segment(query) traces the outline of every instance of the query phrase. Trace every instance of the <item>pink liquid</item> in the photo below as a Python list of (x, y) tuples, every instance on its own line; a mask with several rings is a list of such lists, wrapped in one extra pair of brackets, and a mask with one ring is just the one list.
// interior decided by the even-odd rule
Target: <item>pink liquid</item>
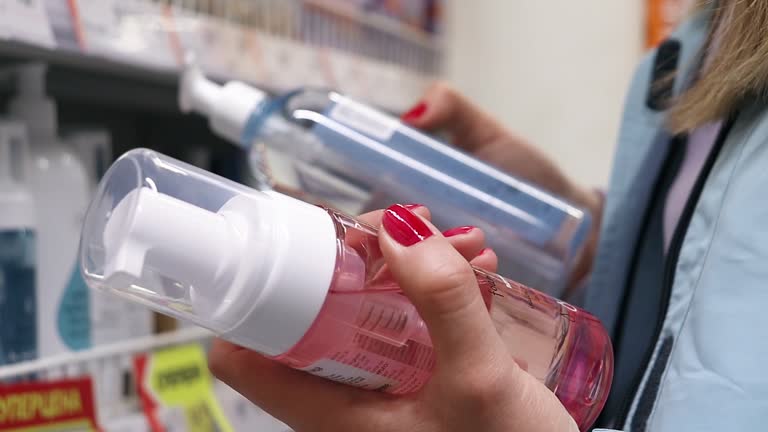
[[(415, 309), (388, 274), (379, 250), (375, 230), (347, 217), (330, 211), (336, 222), (339, 235), (339, 253), (334, 281), (320, 313), (310, 329), (298, 344), (276, 359), (292, 367), (330, 379), (359, 387), (399, 394), (417, 391), (428, 381), (435, 364), (435, 357), (427, 329)], [(496, 328), (507, 346), (512, 358), (554, 392), (583, 431), (593, 423), (603, 406), (610, 387), (613, 370), (613, 356), (609, 338), (598, 320), (584, 311), (496, 275), (476, 270), (478, 282)]]

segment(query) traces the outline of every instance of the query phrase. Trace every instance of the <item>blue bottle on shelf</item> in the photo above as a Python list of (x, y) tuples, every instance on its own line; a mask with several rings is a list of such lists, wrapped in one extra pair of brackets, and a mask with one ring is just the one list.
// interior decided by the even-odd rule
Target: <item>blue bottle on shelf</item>
[(32, 196), (25, 185), (23, 170), (26, 156), (27, 142), (26, 128), (21, 122), (0, 120), (0, 316), (2, 320), (0, 327), (0, 365), (32, 360), (38, 356), (37, 335), (37, 319), (36, 252), (35, 247), (36, 225), (35, 208)]
[(262, 91), (240, 82), (230, 82), (222, 86), (206, 79), (198, 69), (191, 67), (183, 75), (180, 90), (181, 111), (206, 114), (213, 131), (250, 151), (253, 170), (261, 174), (261, 187), (268, 187), (276, 178), (282, 186), (291, 186), (329, 206), (353, 213), (384, 207), (393, 203), (419, 203), (429, 207), (437, 226), (444, 229), (459, 225), (473, 225), (483, 229), (489, 244), (499, 256), (500, 273), (552, 295), (561, 296), (570, 269), (587, 236), (591, 219), (588, 213), (570, 204), (402, 123), (398, 119), (336, 92), (316, 89), (299, 89), (273, 98)]

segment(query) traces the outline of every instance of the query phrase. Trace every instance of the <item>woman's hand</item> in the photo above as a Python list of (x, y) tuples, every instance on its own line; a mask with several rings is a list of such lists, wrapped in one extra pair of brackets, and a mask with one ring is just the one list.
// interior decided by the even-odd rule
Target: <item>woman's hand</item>
[(369, 223), (382, 226), (379, 237), (382, 252), (391, 272), (427, 324), (436, 352), (436, 368), (428, 384), (415, 394), (397, 397), (347, 386), (326, 380), (283, 366), (246, 349), (218, 340), (212, 349), (210, 361), (212, 370), (217, 377), (298, 432), (321, 431), (345, 432), (350, 431), (382, 432), (387, 431), (432, 432), (460, 431), (507, 432), (551, 432), (578, 431), (577, 426), (551, 391), (517, 365), (510, 356), (492, 324), (468, 260), (478, 266), (492, 271), (497, 263), (493, 252), (483, 248), (483, 234), (477, 229), (455, 229), (450, 237), (442, 236), (428, 221), (428, 212), (421, 206), (412, 212), (403, 206), (392, 206), (383, 213), (376, 212), (361, 218)]
[(574, 270), (572, 280), (578, 281), (589, 271), (597, 244), (597, 237), (601, 221), (603, 201), (601, 195), (595, 191), (584, 187), (569, 179), (548, 156), (525, 139), (509, 130), (446, 83), (439, 82), (431, 86), (419, 102), (401, 117), (403, 121), (415, 127), (433, 132), (438, 131), (447, 133), (452, 143), (499, 168), (534, 184), (575, 205), (589, 210), (593, 217), (593, 230), (580, 261)]

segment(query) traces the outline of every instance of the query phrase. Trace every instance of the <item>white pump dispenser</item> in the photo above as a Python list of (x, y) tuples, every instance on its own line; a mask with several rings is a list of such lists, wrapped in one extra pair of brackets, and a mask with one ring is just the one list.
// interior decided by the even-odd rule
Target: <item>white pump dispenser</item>
[[(196, 112), (208, 117), (210, 125), (214, 131), (232, 142), (241, 143), (243, 131), (251, 115), (258, 105), (266, 101), (268, 97), (265, 92), (238, 81), (233, 81), (220, 85), (206, 78), (198, 67), (190, 66), (184, 72), (181, 79), (179, 98), (179, 104), (183, 113)], [(242, 145), (250, 145), (250, 143), (242, 143)]]
[[(174, 317), (198, 323), (246, 346), (258, 347), (263, 354), (278, 355), (293, 347), (309, 329), (320, 311), (334, 276), (338, 247), (334, 222), (324, 209), (294, 200), (251, 190), (145, 149), (137, 149), (125, 154), (110, 168), (97, 198), (89, 209), (81, 242), (81, 262), (89, 284), (137, 300)], [(208, 195), (205, 203), (196, 202), (182, 191), (199, 190)], [(296, 262), (297, 251), (313, 259)], [(126, 184), (126, 179), (137, 183)]]
[(17, 96), (9, 103), (9, 110), (12, 116), (24, 121), (28, 129), (33, 146), (41, 142), (48, 143), (55, 140), (58, 128), (56, 103), (45, 94), (45, 82), (47, 67), (42, 64), (27, 64), (17, 68)]

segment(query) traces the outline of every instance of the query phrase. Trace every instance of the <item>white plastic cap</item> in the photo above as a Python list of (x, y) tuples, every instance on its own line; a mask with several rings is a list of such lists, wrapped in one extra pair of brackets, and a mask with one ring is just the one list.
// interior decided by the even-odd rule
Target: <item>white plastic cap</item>
[(35, 223), (35, 213), (33, 199), (26, 187), (26, 181), (24, 169), (28, 155), (28, 141), (26, 129), (23, 123), (16, 121), (0, 120), (0, 210), (0, 231), (8, 229), (18, 229), (24, 227), (33, 227)]
[(87, 283), (92, 287), (110, 290), (147, 305), (157, 311), (201, 325), (234, 342), (272, 356), (282, 354), (298, 343), (314, 322), (324, 302), (334, 274), (338, 252), (335, 225), (326, 210), (294, 200), (261, 193), (151, 151), (139, 149), (122, 156), (108, 171), (86, 217), (81, 244), (81, 264)]
[(33, 143), (50, 138), (55, 137), (57, 133), (57, 111), (55, 102), (45, 94), (45, 81), (47, 66), (41, 63), (33, 63), (19, 66), (17, 70), (17, 95), (9, 102), (9, 112), (12, 117), (22, 120), (26, 124)]
[(268, 99), (268, 95), (264, 92), (239, 81), (231, 81), (222, 86), (206, 78), (197, 66), (191, 65), (186, 68), (181, 78), (179, 94), (179, 104), (182, 112), (194, 112), (207, 116), (211, 127), (216, 133), (229, 140), (242, 145), (250, 145), (250, 143), (241, 143), (243, 131), (252, 113), (262, 103)]

